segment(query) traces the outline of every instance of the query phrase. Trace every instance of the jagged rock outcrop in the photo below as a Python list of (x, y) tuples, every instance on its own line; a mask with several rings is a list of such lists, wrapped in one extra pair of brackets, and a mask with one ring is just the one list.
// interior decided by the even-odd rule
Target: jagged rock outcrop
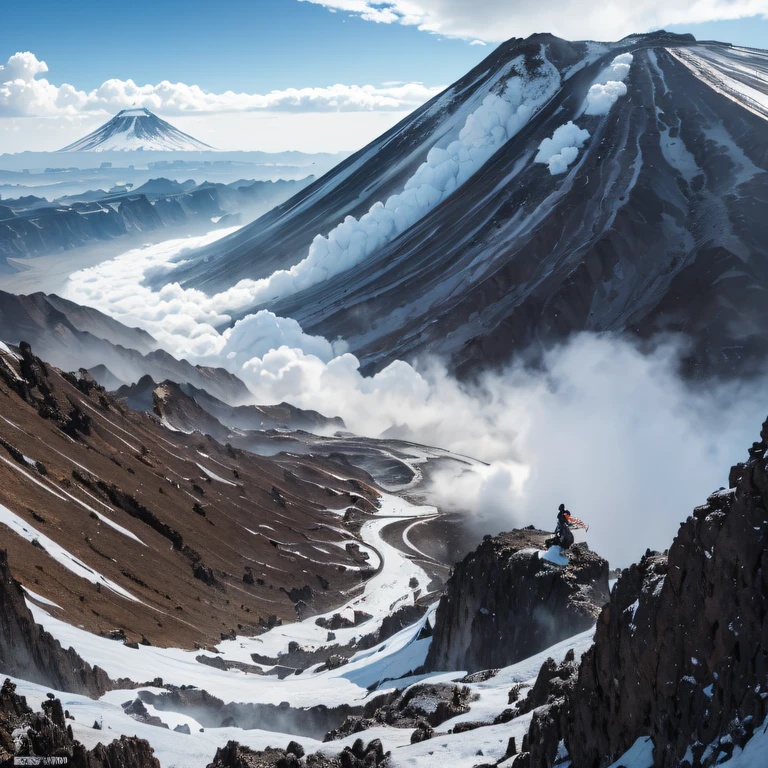
[(433, 639), (425, 665), (428, 670), (478, 670), (509, 665), (538, 652), (591, 626), (608, 598), (608, 563), (584, 544), (575, 545), (569, 552), (569, 565), (561, 566), (542, 558), (545, 540), (549, 533), (526, 528), (486, 538), (476, 550), (455, 566), (437, 610)]
[(59, 699), (49, 697), (43, 704), (43, 713), (34, 713), (28, 705), (25, 698), (15, 693), (16, 686), (7, 678), (0, 690), (0, 763), (15, 757), (31, 757), (38, 756), (66, 758), (66, 764), (75, 768), (160, 768), (160, 763), (154, 756), (152, 747), (146, 740), (123, 736), (105, 745), (99, 742), (93, 750), (86, 750), (84, 746), (73, 738), (71, 727), (67, 725), (63, 709)]
[(399, 728), (414, 728), (417, 732), (416, 741), (425, 740), (433, 728), (458, 715), (468, 712), (473, 696), (468, 686), (444, 683), (425, 683), (412, 686), (405, 691), (398, 690), (371, 699), (364, 708), (362, 715), (347, 717), (340, 727), (329, 732), (324, 741), (338, 740), (370, 728), (387, 725)]
[[(304, 756), (304, 749), (295, 742), (291, 742), (285, 750), (267, 747), (264, 751), (256, 751), (232, 741), (217, 750), (213, 761), (206, 768), (298, 768), (303, 765), (313, 768), (384, 768), (389, 764), (388, 753), (385, 754), (380, 740), (375, 739), (365, 745), (362, 739), (357, 739), (351, 747), (346, 747), (338, 756), (330, 757), (317, 753)], [(305, 762), (299, 762), (303, 756)]]
[(107, 691), (112, 683), (106, 673), (99, 667), (92, 667), (71, 648), (66, 649), (36, 622), (25, 602), (22, 588), (9, 571), (6, 550), (0, 550), (0, 667), (3, 673), (34, 682), (50, 686), (54, 689), (96, 697)]
[(664, 768), (685, 764), (694, 768), (715, 765), (745, 743), (768, 714), (768, 703), (762, 694), (768, 681), (768, 510), (768, 420), (763, 426), (760, 440), (750, 448), (748, 461), (731, 468), (729, 489), (716, 492), (682, 524), (667, 555), (648, 551), (639, 563), (623, 572), (599, 618), (593, 647), (582, 658), (576, 682), (559, 709), (538, 710), (525, 745), (531, 752), (518, 758), (515, 768), (552, 766), (558, 738), (563, 738), (575, 768), (600, 768), (621, 756), (640, 736), (653, 738), (655, 766)]
[(231, 702), (227, 703), (203, 690), (187, 688), (169, 690), (158, 694), (145, 690), (140, 690), (137, 695), (143, 703), (152, 705), (158, 711), (192, 715), (204, 728), (235, 727), (296, 734), (321, 740), (327, 732), (350, 716), (364, 712), (361, 705), (343, 704), (332, 707), (317, 705), (309, 707), (292, 707), (286, 701), (278, 705), (255, 702)]

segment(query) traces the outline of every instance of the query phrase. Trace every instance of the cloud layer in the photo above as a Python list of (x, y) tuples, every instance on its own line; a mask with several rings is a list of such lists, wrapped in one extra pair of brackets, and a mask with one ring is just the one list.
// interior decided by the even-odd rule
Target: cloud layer
[(30, 52), (20, 52), (11, 56), (5, 65), (0, 67), (0, 117), (77, 115), (85, 112), (111, 114), (130, 107), (145, 107), (164, 116), (262, 111), (303, 113), (316, 112), (411, 111), (441, 91), (442, 87), (427, 87), (420, 83), (403, 83), (382, 87), (338, 84), (322, 88), (294, 88), (262, 94), (235, 93), (230, 91), (218, 94), (205, 92), (199, 86), (163, 81), (158, 84), (138, 86), (133, 80), (110, 79), (94, 90), (84, 92), (69, 84), (55, 85), (41, 76), (49, 71), (47, 64)]
[(459, 382), (449, 375), (440, 361), (394, 362), (372, 377), (362, 375), (359, 361), (341, 340), (331, 341), (305, 333), (296, 321), (261, 310), (220, 333), (214, 326), (220, 318), (206, 311), (197, 300), (172, 285), (155, 294), (141, 284), (145, 271), (160, 268), (184, 247), (195, 247), (225, 233), (179, 240), (138, 250), (72, 275), (64, 296), (101, 310), (130, 325), (139, 325), (154, 334), (168, 351), (196, 363), (224, 366), (243, 379), (260, 405), (285, 401), (329, 415), (341, 415), (352, 432), (374, 438), (389, 430), (415, 442), (441, 447), (488, 463), (445, 471), (433, 479), (432, 496), (442, 507), (462, 510), (476, 535), (532, 524), (551, 530), (559, 502), (590, 524), (589, 545), (622, 566), (639, 557), (646, 547), (663, 548), (669, 544), (679, 524), (711, 492), (727, 482), (728, 468), (742, 457), (765, 416), (766, 377), (746, 383), (708, 383), (699, 387), (681, 381), (676, 372), (683, 349), (667, 341), (647, 355), (630, 341), (612, 336), (581, 335), (549, 352), (535, 370), (520, 363), (471, 383)]
[(423, 30), (451, 37), (492, 41), (501, 41), (514, 37), (525, 37), (536, 32), (550, 32), (567, 39), (615, 40), (632, 33), (648, 31), (668, 25), (743, 18), (756, 15), (768, 15), (768, 0), (639, 0), (635, 2), (605, 5), (588, 0), (551, 0), (546, 3), (530, 3), (519, 0), (389, 0), (385, 3), (374, 0), (301, 0), (359, 16), (365, 20), (388, 24), (395, 23), (416, 26)]

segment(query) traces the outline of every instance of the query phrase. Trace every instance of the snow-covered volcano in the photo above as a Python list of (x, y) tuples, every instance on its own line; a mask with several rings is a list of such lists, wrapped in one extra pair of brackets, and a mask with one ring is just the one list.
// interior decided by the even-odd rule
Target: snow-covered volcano
[(91, 151), (101, 152), (110, 151), (191, 151), (212, 150), (212, 147), (184, 133), (145, 108), (134, 108), (121, 111), (110, 120), (92, 133), (60, 150), (62, 152)]
[(766, 355), (768, 334), (765, 195), (768, 178), (768, 53), (658, 31), (610, 43), (570, 42), (545, 34), (501, 44), (483, 63), (404, 121), (284, 204), (238, 232), (196, 254), (185, 254), (172, 280), (212, 295), (211, 304), (237, 318), (263, 308), (298, 321), (307, 332), (330, 338), (342, 336), (362, 363), (380, 368), (395, 359), (410, 359), (425, 352), (441, 355), (467, 371), (503, 361), (526, 346), (551, 342), (578, 331), (685, 332), (697, 342), (696, 359), (727, 368)]

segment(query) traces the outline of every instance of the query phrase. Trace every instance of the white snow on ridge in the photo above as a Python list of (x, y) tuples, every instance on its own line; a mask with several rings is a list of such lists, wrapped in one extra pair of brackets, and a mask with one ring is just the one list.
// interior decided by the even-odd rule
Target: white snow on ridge
[(540, 143), (538, 152), (533, 162), (547, 164), (551, 175), (563, 174), (576, 159), (579, 151), (590, 136), (588, 131), (580, 128), (571, 121), (555, 129), (551, 138), (546, 138)]
[(624, 81), (629, 73), (631, 64), (633, 60), (633, 55), (629, 53), (622, 53), (615, 57), (609, 66), (601, 72), (595, 82), (588, 91), (583, 108), (584, 114), (591, 115), (606, 115), (616, 101), (627, 93), (627, 88)]
[(87, 566), (51, 539), (44, 535), (6, 507), (0, 504), (0, 522), (29, 542), (37, 542), (45, 551), (50, 556), (65, 568), (80, 577), (85, 579), (93, 584), (101, 584), (118, 594), (134, 602), (142, 602), (119, 585)]
[(121, 110), (109, 121), (90, 134), (61, 150), (61, 152), (80, 151), (102, 152), (107, 151), (216, 151), (212, 147), (184, 133), (145, 108)]
[(359, 220), (349, 215), (326, 236), (316, 235), (305, 259), (287, 270), (278, 270), (269, 277), (258, 280), (243, 279), (231, 288), (210, 298), (206, 305), (213, 311), (221, 312), (248, 308), (307, 288), (332, 277), (358, 264), (412, 226), (451, 194), (469, 178), (551, 98), (560, 84), (560, 73), (546, 58), (542, 48), (543, 74), (533, 77), (523, 70), (523, 56), (513, 63), (518, 75), (508, 80), (501, 95), (489, 94), (478, 109), (469, 115), (457, 139), (443, 149), (432, 147), (426, 160), (406, 183), (403, 191), (389, 197), (386, 202), (377, 202)]
[[(767, 77), (765, 71), (760, 74), (760, 69), (737, 64), (722, 52), (705, 46), (699, 46), (695, 48), (681, 49), (666, 49), (670, 54), (683, 64), (699, 79), (718, 92), (763, 118), (768, 118), (768, 94), (766, 84)], [(757, 85), (761, 85), (762, 90), (749, 85), (745, 80), (752, 80)]]

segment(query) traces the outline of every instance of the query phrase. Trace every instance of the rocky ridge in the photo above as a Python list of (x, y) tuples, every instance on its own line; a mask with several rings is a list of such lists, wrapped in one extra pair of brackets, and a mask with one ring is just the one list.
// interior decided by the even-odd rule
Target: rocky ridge
[(533, 529), (523, 529), (486, 538), (477, 549), (454, 567), (437, 610), (433, 639), (425, 665), (427, 670), (466, 670), (470, 672), (508, 665), (539, 652), (560, 641), (587, 629), (593, 624), (608, 596), (608, 563), (584, 544), (574, 545), (569, 552), (567, 566), (557, 565), (543, 557), (548, 533)]
[(99, 743), (93, 750), (86, 750), (84, 746), (73, 738), (71, 727), (67, 723), (61, 701), (50, 694), (44, 703), (42, 713), (34, 713), (27, 703), (25, 697), (15, 694), (16, 686), (7, 678), (0, 690), (0, 764), (10, 763), (16, 757), (63, 757), (67, 765), (76, 768), (160, 768), (160, 764), (153, 754), (153, 749), (146, 740), (123, 736), (106, 745)]
[(731, 468), (729, 488), (715, 492), (683, 522), (667, 554), (649, 551), (639, 562), (622, 573), (598, 619), (594, 646), (583, 656), (577, 674), (568, 674), (569, 682), (535, 714), (523, 752), (514, 763), (515, 768), (550, 768), (554, 763), (559, 739), (563, 739), (575, 768), (600, 768), (624, 754), (638, 739), (650, 736), (654, 745), (654, 765), (658, 768), (706, 768), (723, 761), (744, 745), (768, 715), (764, 692), (768, 678), (768, 483), (768, 420), (749, 452), (749, 459)]

